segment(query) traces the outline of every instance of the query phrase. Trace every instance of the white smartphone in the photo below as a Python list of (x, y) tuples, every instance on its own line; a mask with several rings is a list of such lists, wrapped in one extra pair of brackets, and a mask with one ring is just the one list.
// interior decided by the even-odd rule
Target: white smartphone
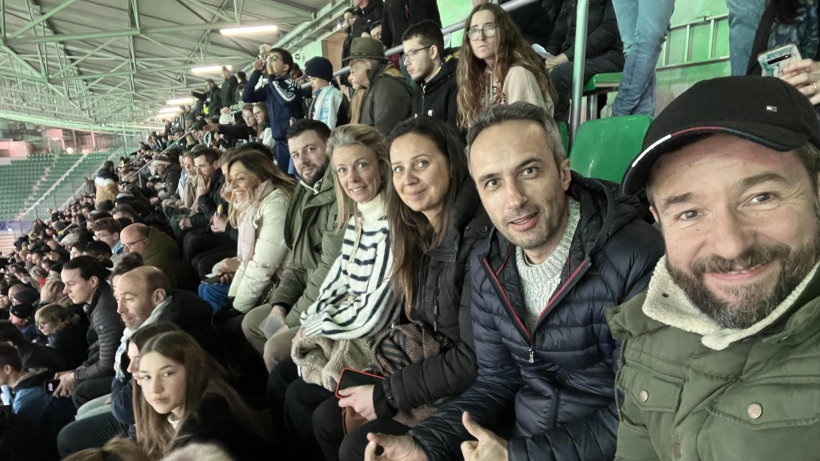
[(787, 44), (771, 50), (769, 50), (758, 55), (758, 61), (765, 76), (781, 77), (784, 73), (784, 69), (789, 65), (802, 59), (800, 52), (795, 44)]

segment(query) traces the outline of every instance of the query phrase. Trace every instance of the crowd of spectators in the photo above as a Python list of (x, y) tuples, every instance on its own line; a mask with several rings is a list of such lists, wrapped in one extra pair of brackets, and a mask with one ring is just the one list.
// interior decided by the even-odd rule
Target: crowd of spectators
[[(718, 78), (695, 84), (654, 120), (621, 185), (572, 172), (557, 124), (569, 111), (576, 1), (547, 2), (512, 16), (494, 2), (474, 1), (460, 49), (446, 48), (435, 1), (356, 0), (346, 14), (348, 77), (336, 78), (328, 58), (312, 57), (302, 73), (287, 50), (263, 45), (249, 77), (223, 68), (221, 87), (214, 82), (160, 132), (150, 133), (135, 152), (103, 165), (76, 200), (40, 220), (0, 260), (0, 460), (254, 460), (270, 456), (286, 459), (396, 461), (492, 460), (809, 459), (818, 451), (816, 407), (818, 310), (820, 127), (816, 113), (817, 4), (773, 2), (762, 10), (755, 54), (793, 39), (808, 59), (789, 65), (781, 78), (762, 78), (752, 56), (747, 76)], [(671, 16), (671, 2), (591, 0), (584, 76), (627, 69), (612, 114), (655, 113), (654, 65)], [(622, 20), (630, 8), (650, 8), (654, 27)], [(383, 56), (386, 48), (401, 44), (405, 50), (398, 60)]]

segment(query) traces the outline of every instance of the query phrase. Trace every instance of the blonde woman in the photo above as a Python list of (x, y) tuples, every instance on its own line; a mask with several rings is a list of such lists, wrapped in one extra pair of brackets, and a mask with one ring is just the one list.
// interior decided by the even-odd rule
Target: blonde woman
[[(282, 411), (287, 424), (282, 439), (294, 453), (300, 453), (308, 459), (323, 459), (322, 452), (313, 433), (313, 411), (325, 400), (333, 396), (334, 383), (326, 382), (325, 376), (338, 377), (343, 368), (364, 369), (369, 365), (369, 353), (362, 362), (356, 353), (346, 353), (334, 360), (336, 347), (343, 348), (342, 340), (359, 340), (373, 337), (385, 329), (399, 317), (400, 303), (389, 287), (393, 260), (387, 214), (387, 190), (391, 176), (387, 146), (384, 139), (375, 128), (364, 125), (346, 125), (334, 130), (328, 142), (328, 151), (334, 175), (338, 208), (337, 227), (344, 230), (342, 250), (323, 283), (316, 301), (301, 314), (301, 326), (294, 338), (293, 357), (281, 361), (272, 370), (269, 382), (268, 394), (272, 412)], [(312, 355), (299, 356), (303, 341), (312, 344), (331, 341), (333, 345), (326, 365)], [(303, 366), (300, 377), (294, 359), (311, 366)], [(321, 367), (321, 373), (307, 372)]]

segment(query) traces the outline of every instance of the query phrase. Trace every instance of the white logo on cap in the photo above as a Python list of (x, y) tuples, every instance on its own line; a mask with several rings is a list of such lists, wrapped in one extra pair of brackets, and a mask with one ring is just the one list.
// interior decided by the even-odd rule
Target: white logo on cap
[(775, 112), (775, 114), (778, 110), (778, 108), (776, 106), (768, 105), (766, 106), (766, 110), (770, 112)]

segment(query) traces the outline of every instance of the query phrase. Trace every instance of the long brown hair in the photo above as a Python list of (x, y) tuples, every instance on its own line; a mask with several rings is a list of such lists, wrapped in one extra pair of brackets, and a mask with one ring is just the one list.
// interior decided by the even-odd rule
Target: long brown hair
[[(503, 89), (504, 81), (510, 68), (516, 65), (521, 66), (533, 74), (542, 93), (549, 94), (553, 101), (559, 100), (557, 94), (549, 78), (547, 69), (543, 61), (524, 38), (518, 28), (512, 21), (508, 13), (494, 3), (486, 3), (475, 7), (466, 19), (457, 70), (457, 80), (459, 89), (457, 98), (458, 106), (458, 124), (463, 129), (468, 129), (484, 108), (485, 93), (490, 83), (485, 75), (486, 63), (474, 55), (468, 33), (473, 15), (479, 11), (490, 11), (495, 16), (497, 49), (495, 53), (496, 63), (494, 74), (499, 79), (499, 87)], [(496, 96), (496, 103), (500, 102), (501, 90)]]
[[(361, 124), (341, 126), (335, 129), (328, 140), (326, 152), (332, 164), (333, 153), (337, 148), (358, 145), (365, 147), (371, 151), (378, 163), (382, 182), (379, 194), (384, 194), (390, 178), (390, 165), (387, 145), (383, 136), (373, 127)], [(336, 197), (338, 210), (336, 226), (339, 229), (344, 229), (351, 217), (355, 216), (357, 212), (357, 203), (349, 197), (340, 184), (336, 168), (331, 165), (334, 176), (334, 189)]]
[(388, 187), (388, 219), (393, 247), (393, 272), (390, 281), (393, 292), (404, 296), (406, 314), (410, 318), (415, 302), (415, 289), (420, 270), (420, 263), (423, 253), (440, 245), (445, 237), (452, 212), (460, 187), (475, 187), (469, 179), (469, 171), (462, 145), (453, 129), (441, 121), (426, 116), (422, 116), (404, 121), (392, 131), (389, 141), (390, 146), (400, 137), (410, 134), (414, 134), (425, 137), (434, 143), (439, 151), (446, 159), (450, 169), (450, 186), (444, 198), (444, 205), (439, 224), (436, 228), (431, 224), (423, 213), (414, 211), (403, 202), (391, 180)]
[[(256, 130), (256, 134), (257, 138), (261, 138), (264, 129), (270, 126), (269, 124), (270, 120), (269, 118), (270, 116), (268, 109), (265, 103), (257, 103), (252, 106), (258, 109), (265, 113), (265, 118), (268, 123), (263, 122), (259, 123), (257, 120)], [(255, 113), (254, 116), (255, 119)]]
[[(225, 380), (226, 373), (223, 367), (210, 357), (196, 342), (191, 336), (180, 331), (163, 333), (150, 339), (140, 351), (140, 358), (151, 352), (155, 352), (183, 366), (185, 373), (185, 396), (183, 402), (183, 414), (177, 427), (182, 428), (187, 418), (196, 411), (206, 394), (218, 395), (225, 399), (234, 415), (247, 422), (249, 427), (259, 428), (255, 421), (253, 413), (233, 388), (229, 386)], [(174, 441), (178, 437), (178, 433), (169, 422), (167, 415), (160, 415), (145, 399), (140, 385), (134, 385), (133, 406), (137, 431), (137, 440), (152, 458), (156, 459), (168, 454)], [(260, 437), (268, 438), (259, 431)], [(134, 379), (139, 379), (135, 374)]]
[[(239, 163), (252, 175), (258, 180), (257, 185), (253, 187), (250, 192), (248, 200), (252, 198), (258, 187), (264, 182), (269, 180), (275, 189), (281, 189), (289, 200), (290, 199), (297, 184), (293, 178), (283, 172), (280, 168), (276, 166), (270, 158), (262, 152), (251, 146), (240, 148), (232, 158), (228, 161), (225, 171), (229, 173), (233, 164)], [(237, 227), (240, 214), (234, 204), (233, 194), (229, 203), (229, 223), (235, 228)]]

